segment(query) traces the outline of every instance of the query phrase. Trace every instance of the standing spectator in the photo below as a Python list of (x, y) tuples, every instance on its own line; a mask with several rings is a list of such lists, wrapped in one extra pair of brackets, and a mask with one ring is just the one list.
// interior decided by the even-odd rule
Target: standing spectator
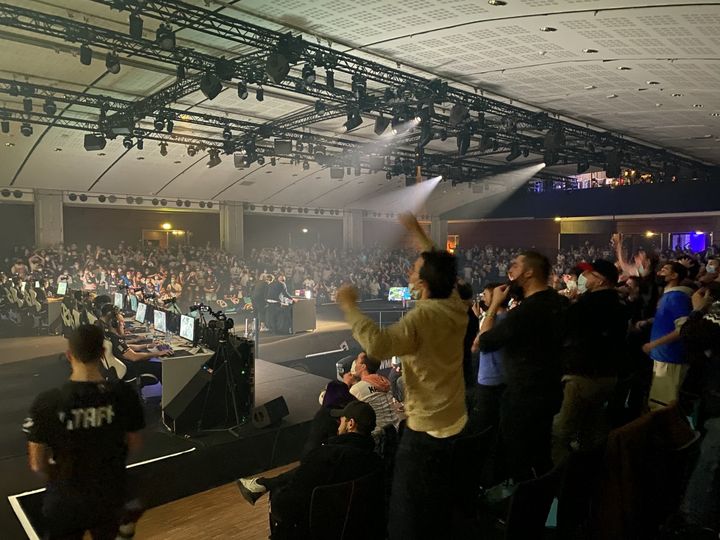
[(67, 355), (72, 367), (72, 375), (62, 388), (47, 391), (37, 397), (23, 426), (28, 438), (28, 450), (31, 469), (47, 480), (43, 511), (47, 524), (46, 538), (82, 538), (85, 531), (90, 531), (95, 540), (115, 539), (119, 527), (126, 496), (126, 474), (125, 463), (128, 452), (140, 446), (140, 431), (144, 426), (143, 412), (139, 398), (132, 388), (123, 382), (107, 383), (100, 372), (100, 359), (103, 353), (103, 334), (100, 328), (89, 325), (82, 325), (70, 335)]

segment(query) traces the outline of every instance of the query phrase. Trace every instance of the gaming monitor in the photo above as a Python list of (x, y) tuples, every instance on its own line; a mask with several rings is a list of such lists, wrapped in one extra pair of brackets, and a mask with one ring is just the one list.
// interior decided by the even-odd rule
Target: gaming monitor
[(166, 313), (158, 309), (154, 309), (154, 327), (156, 331), (165, 333), (167, 332), (166, 317)]
[(180, 315), (180, 327), (179, 336), (189, 341), (194, 342), (195, 336), (195, 320), (193, 317), (186, 315)]
[(388, 301), (392, 301), (399, 302), (405, 300), (411, 300), (411, 296), (410, 291), (408, 287), (390, 287), (388, 295)]
[(66, 295), (68, 286), (67, 282), (59, 282), (57, 288), (57, 294), (58, 296), (62, 296)]
[(115, 294), (114, 292), (114, 306), (119, 309), (122, 310), (124, 306), (124, 298), (122, 293), (120, 293), (116, 292)]
[(133, 311), (137, 311), (139, 302), (137, 296), (133, 295), (132, 293), (129, 297), (130, 309)]
[(138, 306), (137, 306), (135, 318), (137, 322), (141, 323), (145, 323), (146, 317), (146, 315), (147, 305), (143, 303), (138, 303)]

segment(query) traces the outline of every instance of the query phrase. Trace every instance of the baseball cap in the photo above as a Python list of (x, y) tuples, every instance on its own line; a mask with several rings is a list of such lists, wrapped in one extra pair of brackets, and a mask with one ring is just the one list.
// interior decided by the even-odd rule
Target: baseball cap
[(576, 267), (583, 272), (587, 271), (596, 272), (605, 278), (613, 286), (617, 284), (619, 277), (618, 271), (614, 263), (603, 259), (597, 259), (591, 263), (583, 262)]
[(343, 417), (355, 420), (359, 427), (358, 431), (369, 434), (376, 428), (376, 417), (374, 409), (368, 403), (361, 401), (355, 401), (348, 404), (343, 409), (334, 409), (329, 413), (334, 417)]

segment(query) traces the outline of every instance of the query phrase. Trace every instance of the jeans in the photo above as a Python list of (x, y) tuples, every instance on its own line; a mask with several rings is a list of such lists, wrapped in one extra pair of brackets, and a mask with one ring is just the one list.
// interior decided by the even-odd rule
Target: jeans
[(720, 529), (720, 418), (713, 418), (706, 421), (704, 425), (706, 433), (701, 443), (700, 454), (698, 461), (691, 475), (681, 508), (687, 522), (691, 524), (716, 530)]
[(423, 432), (418, 432), (406, 427), (401, 436), (395, 460), (395, 467), (390, 497), (389, 528), (389, 540), (435, 540), (447, 537), (448, 526), (447, 520), (452, 510), (452, 445), (457, 436), (442, 439), (433, 437)]

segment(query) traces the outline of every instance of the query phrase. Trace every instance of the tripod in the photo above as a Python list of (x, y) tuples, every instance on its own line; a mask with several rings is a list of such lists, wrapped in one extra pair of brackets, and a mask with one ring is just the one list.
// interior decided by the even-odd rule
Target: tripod
[[(229, 341), (229, 334), (227, 330), (222, 330), (215, 353), (210, 359), (204, 368), (211, 376), (206, 392), (198, 427), (198, 431), (210, 432), (215, 431), (228, 431), (236, 437), (239, 437), (239, 429), (248, 419), (241, 416), (238, 404), (239, 399), (238, 390), (238, 383), (233, 368), (233, 364), (237, 365), (240, 360), (238, 353)], [(217, 428), (217, 418), (209, 418), (209, 414), (216, 408), (209, 406), (213, 398), (217, 399), (222, 396), (225, 412), (225, 416), (222, 428)], [(218, 389), (217, 379), (224, 374), (225, 382), (224, 392), (220, 394), (223, 389)], [(231, 409), (228, 411), (228, 397), (231, 403)]]

